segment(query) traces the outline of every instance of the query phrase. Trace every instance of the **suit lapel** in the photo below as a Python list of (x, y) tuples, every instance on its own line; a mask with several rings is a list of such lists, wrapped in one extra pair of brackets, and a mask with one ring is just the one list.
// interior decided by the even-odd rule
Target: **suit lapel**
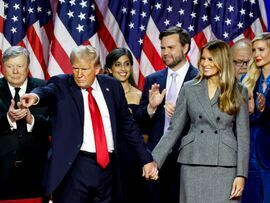
[(158, 78), (157, 82), (160, 86), (160, 89), (161, 91), (166, 88), (166, 83), (168, 70), (168, 66), (167, 68), (161, 71), (160, 74), (159, 78)]
[(68, 83), (69, 83), (68, 89), (70, 90), (70, 94), (72, 97), (78, 110), (80, 117), (81, 120), (80, 120), (83, 127), (84, 119), (84, 108), (83, 97), (81, 91), (81, 90), (76, 84), (73, 78), (73, 76), (70, 76)]
[(11, 102), (12, 96), (10, 91), (6, 80), (4, 79), (6, 78), (2, 78), (0, 84), (0, 96), (3, 102), (7, 107), (8, 109), (9, 107), (9, 106)]
[(198, 88), (195, 89), (195, 92), (197, 99), (201, 105), (203, 110), (205, 111), (207, 116), (206, 117), (213, 126), (216, 126), (216, 122), (214, 118), (215, 118), (213, 111), (212, 106), (210, 102), (208, 92), (207, 81), (208, 80), (204, 79), (198, 84)]
[(115, 101), (115, 100), (112, 94), (111, 89), (113, 87), (109, 87), (106, 82), (102, 78), (97, 75), (97, 79), (99, 83), (99, 85), (102, 91), (105, 101), (107, 105), (107, 106), (110, 116), (112, 131), (115, 144), (116, 142), (115, 136), (116, 134), (116, 114), (114, 106), (115, 106), (113, 102)]
[(190, 65), (187, 72), (182, 85), (182, 87), (184, 83), (194, 78), (194, 77), (192, 73), (192, 67), (194, 66)]

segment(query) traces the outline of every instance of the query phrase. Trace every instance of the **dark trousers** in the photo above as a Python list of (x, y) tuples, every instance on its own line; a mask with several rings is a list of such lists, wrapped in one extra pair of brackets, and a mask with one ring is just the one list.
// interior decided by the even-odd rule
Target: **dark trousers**
[(250, 160), (249, 165), (248, 179), (246, 181), (244, 190), (242, 198), (242, 203), (270, 203), (270, 169), (267, 169), (262, 166), (259, 162), (256, 157), (251, 156)]
[(84, 154), (80, 153), (72, 167), (60, 185), (57, 189), (53, 194), (53, 199), (54, 203), (112, 203), (112, 165), (110, 162), (105, 169), (101, 168), (97, 163), (95, 158), (95, 154)]

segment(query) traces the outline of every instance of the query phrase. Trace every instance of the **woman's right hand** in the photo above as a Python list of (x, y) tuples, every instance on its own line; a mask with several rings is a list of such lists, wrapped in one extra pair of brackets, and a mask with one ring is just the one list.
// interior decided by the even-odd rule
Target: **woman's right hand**
[(243, 177), (236, 177), (234, 180), (231, 193), (230, 198), (231, 199), (239, 198), (241, 196), (244, 189), (245, 178)]

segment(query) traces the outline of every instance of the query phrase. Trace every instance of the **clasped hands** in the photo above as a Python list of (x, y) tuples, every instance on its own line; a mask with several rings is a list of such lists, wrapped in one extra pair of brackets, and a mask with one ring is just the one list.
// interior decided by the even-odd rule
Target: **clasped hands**
[(142, 176), (144, 176), (147, 180), (149, 179), (153, 180), (157, 180), (159, 178), (158, 173), (159, 172), (157, 167), (157, 163), (155, 161), (151, 161), (153, 162), (148, 163), (143, 166), (143, 172)]
[(33, 118), (31, 113), (29, 109), (22, 106), (20, 102), (17, 103), (18, 108), (15, 108), (15, 102), (12, 98), (7, 114), (11, 122), (15, 122), (24, 118), (28, 124), (32, 124)]

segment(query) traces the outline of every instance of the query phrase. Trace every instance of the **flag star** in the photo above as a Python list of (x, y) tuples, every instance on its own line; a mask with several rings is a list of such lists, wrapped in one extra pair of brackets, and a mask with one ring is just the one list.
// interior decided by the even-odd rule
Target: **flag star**
[(12, 7), (16, 10), (20, 9), (20, 5), (15, 3), (16, 4)]
[(143, 44), (143, 40), (140, 38), (138, 41), (141, 46)]
[(166, 19), (164, 22), (165, 26), (168, 26), (170, 24), (170, 20)]
[(35, 2), (35, 0), (31, 0), (31, 2)]
[(160, 9), (161, 9), (161, 3), (156, 3), (155, 6), (157, 10)]
[(145, 29), (145, 26), (143, 25), (141, 25), (139, 29), (142, 31), (146, 30)]
[(220, 2), (219, 2), (216, 4), (218, 8), (222, 8), (223, 6), (224, 5)]
[(186, 2), (188, 0), (183, 0), (183, 2)]
[(18, 21), (18, 16), (13, 15), (12, 19), (14, 22)]
[(231, 19), (227, 18), (225, 22), (228, 26), (229, 25), (231, 24)]
[(52, 12), (49, 10), (48, 12), (47, 10), (47, 15), (50, 16), (51, 16)]
[(243, 23), (239, 22), (237, 25), (239, 29), (242, 28), (243, 28)]
[(141, 14), (142, 18), (145, 18), (146, 16), (146, 12), (143, 11)]
[(65, 0), (59, 0), (60, 4), (66, 3), (65, 2)]
[(239, 12), (240, 12), (241, 15), (245, 15), (246, 11), (246, 10), (242, 8)]
[(234, 10), (234, 8), (231, 4), (228, 8), (229, 12), (233, 12)]
[(227, 32), (224, 32), (223, 35), (224, 38), (228, 38), (229, 36)]
[(171, 6), (169, 6), (166, 8), (168, 12), (172, 12), (172, 8), (174, 7)]
[(133, 24), (132, 22), (128, 25), (130, 29), (134, 28), (134, 22)]
[(87, 1), (84, 1), (82, 0), (80, 4), (82, 8), (87, 7)]
[[(4, 8), (8, 8), (9, 3), (8, 5), (8, 3), (4, 3)], [(13, 5), (13, 7), (14, 7), (14, 6)]]
[(77, 24), (79, 25), (75, 28), (79, 31), (78, 32), (84, 31), (84, 25)]
[(185, 10), (181, 9), (178, 11), (180, 15), (184, 15)]
[(204, 22), (208, 20), (208, 16), (207, 15), (203, 15), (202, 19), (203, 21)]
[(209, 4), (206, 0), (204, 4), (204, 5), (206, 9), (209, 5)]
[(253, 14), (253, 12), (250, 12), (249, 15), (251, 18), (254, 17)]
[(251, 5), (252, 4), (255, 4), (255, 0), (250, 0)]
[(42, 7), (38, 6), (37, 9), (38, 14), (39, 13), (42, 12)]
[(11, 30), (10, 30), (13, 34), (17, 32), (17, 28), (13, 27), (12, 28)]
[(75, 0), (70, 0), (69, 2), (71, 6), (76, 5)]
[(78, 14), (78, 19), (79, 17), (81, 21), (84, 19), (86, 19), (85, 15), (87, 14), (80, 12), (79, 16)]
[(198, 4), (198, 0), (193, 0), (193, 4), (195, 5)]
[(122, 11), (124, 14), (127, 13), (127, 9), (128, 8), (124, 7), (123, 6)]
[(24, 17), (22, 20), (25, 24), (26, 21)]
[(7, 15), (4, 14), (3, 17), (3, 19), (7, 20), (5, 19), (7, 19)]
[(134, 3), (138, 1), (137, 0), (133, 0)]
[(92, 15), (88, 18), (92, 21), (90, 22), (94, 22), (95, 21), (95, 17), (96, 16)]
[(33, 8), (29, 7), (28, 12), (30, 13), (34, 13)]
[(178, 27), (182, 27), (182, 23), (179, 22), (175, 25)]
[(196, 18), (196, 14), (197, 13), (193, 12), (190, 14), (192, 18)]
[(133, 8), (130, 12), (132, 16), (135, 15), (136, 15), (136, 10), (134, 9)]
[(69, 11), (67, 14), (69, 17), (70, 18), (74, 17), (74, 12), (70, 10)]
[(95, 5), (93, 3), (91, 6), (92, 10), (95, 10)]
[(194, 31), (194, 26), (190, 25), (189, 26), (188, 28), (189, 32)]
[(142, 0), (142, 1), (144, 5), (148, 3), (148, 0)]
[(216, 15), (214, 18), (216, 22), (220, 21), (220, 16)]

